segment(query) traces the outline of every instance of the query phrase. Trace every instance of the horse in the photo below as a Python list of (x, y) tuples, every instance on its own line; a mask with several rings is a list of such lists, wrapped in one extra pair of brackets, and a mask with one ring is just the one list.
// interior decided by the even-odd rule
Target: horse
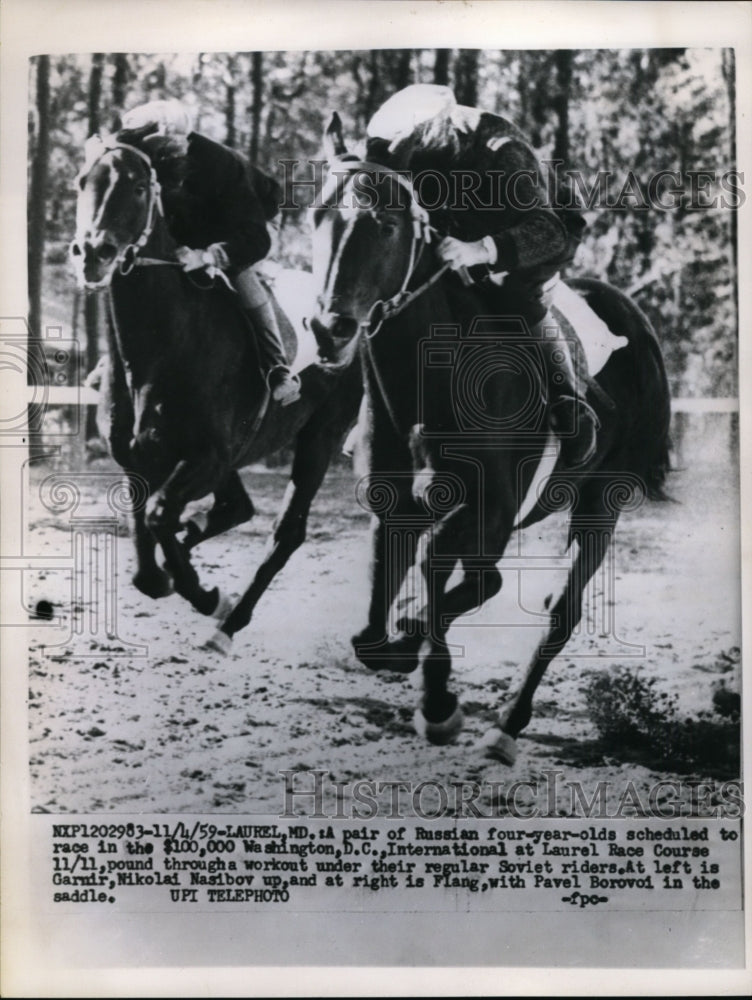
[[(88, 289), (108, 289), (111, 320), (108, 325), (109, 359), (103, 376), (99, 411), (110, 453), (123, 470), (134, 498), (133, 527), (137, 565), (133, 581), (138, 590), (156, 600), (175, 590), (201, 614), (217, 618), (220, 626), (204, 646), (226, 654), (234, 634), (249, 623), (257, 601), (305, 537), (308, 512), (324, 477), (334, 449), (355, 417), (363, 388), (355, 351), (331, 353), (324, 363), (309, 331), (312, 361), (300, 370), (300, 400), (283, 408), (271, 398), (259, 366), (250, 329), (234, 292), (220, 274), (185, 273), (176, 262), (174, 242), (162, 212), (159, 181), (148, 151), (148, 139), (130, 145), (112, 136), (87, 141), (86, 160), (78, 181), (76, 234), (70, 252), (80, 283)], [(194, 546), (249, 519), (255, 510), (237, 471), (294, 441), (291, 478), (262, 561), (246, 591), (234, 605), (216, 588), (204, 590), (189, 555)], [(180, 522), (187, 503), (214, 494), (214, 504), (206, 517)], [(276, 300), (275, 306), (289, 358), (295, 355), (297, 334)], [(292, 285), (299, 295), (310, 274), (293, 272)], [(156, 562), (157, 543), (164, 553), (164, 569)]]
[[(596, 454), (587, 465), (570, 474), (557, 463), (551, 480), (522, 518), (521, 505), (552, 442), (546, 416), (544, 371), (533, 340), (513, 315), (491, 314), (481, 288), (463, 283), (433, 252), (431, 223), (406, 175), (348, 154), (337, 123), (329, 126), (330, 182), (313, 214), (318, 332), (340, 343), (353, 336), (359, 340), (365, 387), (360, 454), (365, 476), (359, 484), (360, 499), (373, 515), (370, 564), (370, 599), (366, 625), (352, 637), (355, 654), (366, 667), (408, 673), (422, 667), (423, 691), (414, 715), (415, 730), (435, 745), (454, 741), (464, 722), (458, 699), (448, 688), (452, 662), (446, 631), (454, 620), (490, 600), (503, 586), (498, 565), (514, 532), (567, 507), (570, 569), (562, 595), (551, 606), (547, 632), (534, 651), (521, 685), (480, 741), (481, 752), (508, 765), (516, 759), (516, 739), (531, 719), (534, 693), (549, 663), (564, 649), (583, 613), (583, 592), (606, 556), (621, 510), (636, 508), (645, 497), (662, 501), (669, 464), (670, 395), (658, 339), (647, 317), (627, 296), (606, 283), (584, 277), (567, 282), (609, 327), (627, 340), (591, 382), (591, 402), (599, 418)], [(405, 587), (411, 576), (422, 582), (405, 598)]]

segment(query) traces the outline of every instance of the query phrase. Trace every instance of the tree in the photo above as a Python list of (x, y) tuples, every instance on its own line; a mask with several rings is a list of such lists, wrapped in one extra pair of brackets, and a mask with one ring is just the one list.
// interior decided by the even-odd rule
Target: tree
[[(34, 385), (36, 373), (45, 371), (45, 361), (42, 346), (42, 310), (41, 295), (45, 240), (46, 198), (48, 179), (49, 145), (50, 66), (49, 56), (40, 56), (36, 63), (36, 134), (33, 152), (29, 194), (28, 241), (29, 324), (31, 337), (28, 344), (28, 358), (27, 381)], [(41, 433), (42, 411), (37, 407), (30, 407), (28, 420), (30, 437), (29, 450), (31, 460), (40, 457), (42, 451)]]
[(249, 149), (250, 161), (255, 164), (258, 160), (259, 152), (260, 129), (263, 95), (263, 53), (254, 51), (251, 58), (251, 84), (252, 92), (251, 115), (251, 135)]
[(112, 78), (112, 102), (114, 113), (112, 127), (116, 128), (119, 124), (119, 115), (126, 105), (128, 83), (130, 79), (130, 69), (127, 55), (120, 53), (114, 55), (114, 70)]
[(459, 50), (455, 61), (454, 72), (454, 91), (459, 105), (476, 106), (478, 102), (478, 74), (479, 50)]
[(236, 72), (237, 60), (235, 56), (229, 54), (224, 75), (225, 99), (225, 144), (232, 148), (236, 147), (236, 95), (237, 87)]
[(451, 49), (436, 49), (433, 71), (433, 82), (438, 85), (443, 85), (445, 86), (449, 84), (449, 58)]
[(569, 163), (569, 104), (572, 79), (572, 69), (574, 54), (572, 50), (557, 50), (554, 55), (554, 63), (556, 71), (556, 88), (552, 103), (557, 116), (553, 155), (554, 160), (560, 161), (565, 165)]
[(41, 294), (45, 239), (46, 205), (50, 148), (50, 123), (49, 119), (50, 97), (50, 56), (38, 56), (36, 68), (36, 132), (32, 158), (29, 197), (28, 241), (29, 321), (33, 337), (41, 338)]
[[(99, 359), (99, 326), (100, 320), (99, 297), (97, 292), (88, 291), (85, 295), (84, 306), (86, 341), (86, 364), (89, 371), (93, 370)], [(89, 136), (97, 133), (100, 128), (100, 106), (102, 94), (102, 79), (104, 63), (104, 54), (96, 53), (92, 56), (88, 92), (88, 124)], [(87, 408), (86, 437), (88, 441), (97, 436), (96, 415), (92, 407)]]

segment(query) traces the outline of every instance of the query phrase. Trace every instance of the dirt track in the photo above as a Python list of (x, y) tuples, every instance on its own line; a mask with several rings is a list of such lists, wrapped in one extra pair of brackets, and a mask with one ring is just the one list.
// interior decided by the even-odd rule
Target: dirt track
[[(580, 782), (589, 796), (599, 781), (610, 781), (609, 801), (615, 805), (629, 779), (642, 797), (655, 782), (675, 776), (669, 766), (603, 746), (585, 707), (584, 689), (590, 672), (625, 663), (659, 679), (660, 689), (678, 694), (681, 712), (693, 717), (711, 707), (713, 686), (722, 681), (733, 687), (740, 643), (738, 498), (727, 450), (720, 446), (699, 467), (701, 476), (675, 473), (669, 486), (682, 505), (649, 505), (622, 518), (615, 551), (615, 631), (620, 641), (645, 646), (645, 656), (627, 657), (628, 648), (586, 630), (551, 667), (539, 690), (533, 721), (519, 742), (520, 757), (512, 770), (485, 759), (473, 748), (520, 674), (541, 632), (530, 612), (539, 613), (557, 578), (550, 570), (506, 575), (503, 593), (478, 614), (455, 626), (448, 637), (466, 650), (455, 662), (454, 684), (466, 714), (466, 727), (455, 745), (438, 749), (420, 741), (410, 725), (421, 679), (369, 673), (351, 655), (348, 636), (362, 624), (367, 592), (365, 571), (367, 516), (353, 501), (353, 476), (343, 468), (332, 470), (314, 507), (308, 539), (262, 601), (250, 628), (238, 635), (228, 658), (197, 650), (212, 628), (174, 595), (156, 603), (138, 594), (129, 582), (133, 566), (130, 539), (118, 538), (118, 640), (90, 638), (71, 655), (40, 655), (39, 645), (65, 641), (70, 625), (71, 573), (54, 570), (30, 581), (26, 601), (32, 608), (41, 597), (53, 601), (61, 623), (34, 627), (29, 681), (32, 799), (35, 812), (161, 812), (280, 813), (282, 803), (281, 769), (324, 769), (336, 780), (502, 782), (501, 791), (484, 792), (483, 806), (505, 813), (505, 790), (516, 780), (539, 781), (543, 772), (558, 769), (564, 782)], [(204, 544), (194, 555), (203, 578), (238, 592), (256, 565), (284, 487), (283, 472), (244, 473), (258, 511), (256, 518), (227, 536)], [(34, 553), (64, 555), (69, 549), (69, 522), (39, 508), (30, 516)], [(564, 522), (559, 518), (523, 535), (524, 553), (562, 552)], [(103, 515), (102, 495), (94, 487), (84, 491), (80, 512)], [(716, 787), (734, 775), (710, 769), (696, 774)], [(124, 646), (130, 641), (148, 645), (146, 656), (131, 656)], [(569, 813), (570, 793), (561, 790), (556, 809)]]

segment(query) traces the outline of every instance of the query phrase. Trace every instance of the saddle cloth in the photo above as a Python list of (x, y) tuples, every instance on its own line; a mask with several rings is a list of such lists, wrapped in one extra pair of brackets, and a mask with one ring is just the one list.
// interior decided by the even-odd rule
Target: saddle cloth
[(589, 375), (594, 376), (604, 367), (613, 352), (627, 345), (628, 341), (626, 337), (615, 335), (606, 324), (592, 309), (584, 298), (562, 281), (558, 280), (553, 290), (550, 309), (560, 326), (565, 339), (570, 339), (574, 333), (581, 343)]
[[(602, 370), (613, 353), (628, 344), (628, 338), (613, 333), (606, 324), (590, 307), (584, 297), (558, 279), (551, 291), (549, 307), (561, 330), (563, 337), (571, 343), (574, 334), (582, 347), (572, 351), (575, 367), (581, 375), (586, 373), (592, 377)], [(551, 432), (530, 486), (520, 506), (514, 525), (519, 525), (532, 510), (543, 492), (556, 466), (560, 449), (555, 435)]]

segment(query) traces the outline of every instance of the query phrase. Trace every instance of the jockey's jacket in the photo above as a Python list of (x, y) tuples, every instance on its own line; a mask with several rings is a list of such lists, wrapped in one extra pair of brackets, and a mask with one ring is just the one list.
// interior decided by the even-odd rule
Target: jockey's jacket
[(277, 182), (257, 168), (247, 163), (239, 153), (198, 133), (189, 134), (184, 174), (181, 185), (164, 185), (162, 193), (166, 219), (171, 234), (179, 244), (198, 249), (218, 243), (223, 243), (231, 271), (238, 272), (264, 258), (269, 251), (271, 243), (266, 224), (276, 213), (283, 192)]
[[(539, 319), (542, 287), (575, 254), (586, 222), (576, 207), (563, 207), (571, 204), (571, 191), (549, 191), (549, 175), (546, 166), (541, 164), (520, 130), (511, 122), (498, 115), (457, 106), (452, 113), (459, 147), (457, 153), (405, 145), (409, 152), (407, 163), (394, 161), (385, 139), (368, 139), (367, 158), (381, 163), (410, 171), (415, 181), (423, 171), (436, 171), (447, 179), (449, 196), (444, 205), (431, 212), (432, 221), (440, 233), (465, 241), (474, 241), (490, 236), (496, 247), (498, 261), (489, 268), (493, 272), (510, 272), (508, 288), (533, 307), (533, 319)], [(426, 179), (420, 187), (432, 197), (437, 187)]]

